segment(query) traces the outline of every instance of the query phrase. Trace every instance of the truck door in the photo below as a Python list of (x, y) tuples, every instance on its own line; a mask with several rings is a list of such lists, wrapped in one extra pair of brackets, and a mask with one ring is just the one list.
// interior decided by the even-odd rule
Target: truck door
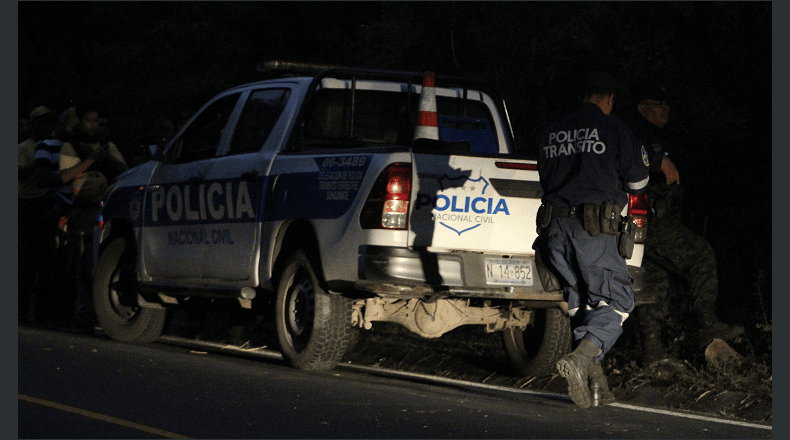
[(259, 249), (261, 244), (261, 223), (265, 194), (271, 163), (283, 140), (288, 120), (281, 115), (294, 113), (284, 111), (289, 102), (290, 88), (282, 87), (253, 90), (243, 96), (244, 104), (226, 151), (220, 151), (221, 157), (216, 158), (204, 185), (207, 212), (206, 235), (208, 242), (202, 264), (202, 277), (220, 282), (251, 280), (247, 285), (257, 285), (257, 273)]
[(147, 189), (141, 241), (142, 265), (150, 281), (161, 281), (169, 279), (200, 279), (203, 275), (202, 261), (205, 254), (211, 251), (211, 236), (206, 224), (209, 215), (220, 213), (226, 217), (225, 200), (207, 207), (206, 199), (210, 185), (208, 179), (215, 164), (215, 158), (223, 146), (228, 142), (230, 133), (227, 129), (239, 101), (241, 93), (234, 93), (217, 99), (209, 104), (193, 118), (185, 130), (175, 138), (165, 153), (167, 157), (163, 163), (159, 163), (153, 172)]

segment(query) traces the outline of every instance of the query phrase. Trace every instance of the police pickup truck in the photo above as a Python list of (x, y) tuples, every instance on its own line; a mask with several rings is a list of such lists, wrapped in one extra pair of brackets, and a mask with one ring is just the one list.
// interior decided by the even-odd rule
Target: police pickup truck
[[(274, 305), (276, 331), (283, 357), (296, 369), (331, 369), (353, 345), (360, 329), (370, 329), (377, 320), (394, 322), (425, 338), (436, 338), (461, 325), (478, 325), (488, 332), (501, 332), (510, 359), (526, 375), (546, 371), (570, 346), (570, 331), (561, 291), (541, 284), (532, 247), (541, 192), (535, 161), (514, 156), (513, 135), (503, 99), (484, 82), (419, 73), (309, 65), (276, 61), (258, 65), (268, 79), (227, 90), (207, 102), (157, 156), (120, 176), (106, 194), (95, 239), (99, 243), (93, 284), (94, 304), (99, 324), (112, 339), (132, 343), (150, 342), (162, 335), (168, 310), (198, 298), (230, 298), (244, 308)], [(629, 262), (640, 287), (641, 244)]]

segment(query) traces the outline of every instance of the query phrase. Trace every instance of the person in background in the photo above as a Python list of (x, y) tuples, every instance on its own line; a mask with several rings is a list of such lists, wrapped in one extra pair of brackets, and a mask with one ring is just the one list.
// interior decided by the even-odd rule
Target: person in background
[(613, 400), (600, 362), (623, 332), (622, 325), (634, 308), (635, 296), (629, 271), (618, 244), (622, 230), (620, 213), (628, 201), (628, 193), (638, 194), (646, 189), (648, 178), (647, 152), (626, 125), (611, 115), (618, 86), (615, 80), (605, 72), (597, 71), (586, 74), (582, 83), (581, 104), (577, 110), (561, 118), (543, 131), (538, 140), (539, 151), (538, 169), (544, 194), (537, 220), (539, 235), (533, 246), (562, 286), (570, 317), (575, 349), (555, 364), (559, 374), (567, 380), (570, 397), (577, 406), (586, 407), (593, 405), (591, 389), (599, 389), (603, 404)]
[(63, 112), (60, 116), (59, 123), (55, 133), (55, 137), (65, 143), (74, 141), (75, 137), (78, 133), (78, 126), (80, 123), (80, 119), (76, 113), (76, 107), (70, 107)]
[(96, 132), (95, 137), (97, 141), (101, 142), (105, 142), (109, 141), (110, 137), (110, 126), (109, 122), (107, 118), (102, 117), (98, 119)]
[(75, 134), (70, 141), (66, 142), (61, 150), (59, 161), (59, 176), (62, 182), (72, 187), (72, 206), (68, 214), (68, 245), (70, 282), (74, 285), (76, 298), (75, 311), (75, 320), (81, 332), (92, 333), (95, 325), (92, 296), (93, 244), (93, 230), (96, 217), (100, 210), (100, 203), (108, 184), (127, 168), (125, 160), (115, 145), (103, 136), (100, 125), (101, 111), (94, 103), (76, 107), (75, 113), (79, 120)]
[(131, 166), (137, 166), (161, 155), (163, 150), (172, 137), (175, 135), (176, 129), (174, 123), (168, 118), (164, 117), (160, 117), (155, 119), (151, 129), (148, 134), (139, 137), (135, 140), (136, 148), (136, 154), (132, 161)]
[[(28, 178), (33, 174), (32, 169), (36, 144), (41, 140), (50, 136), (57, 122), (49, 108), (45, 106), (39, 106), (32, 110), (30, 114), (29, 121), (26, 131), (26, 138), (22, 141), (18, 143), (18, 180)], [(23, 192), (35, 186), (34, 182), (32, 181), (20, 183), (19, 191)]]
[(37, 175), (39, 188), (46, 189), (51, 203), (39, 213), (46, 218), (46, 230), (40, 231), (46, 243), (44, 265), (39, 270), (39, 287), (35, 294), (35, 322), (67, 328), (76, 328), (70, 304), (73, 304), (73, 291), (63, 284), (67, 265), (66, 241), (65, 232), (60, 226), (66, 227), (65, 223), (61, 224), (60, 219), (66, 219), (71, 205), (71, 188), (61, 182), (59, 171), (59, 162), (61, 149), (76, 127), (74, 109), (69, 109), (60, 116), (57, 126), (47, 138), (42, 140), (36, 145), (34, 157), (34, 171)]
[(67, 184), (72, 182), (79, 176), (90, 171), (101, 172), (109, 183), (122, 172), (128, 168), (125, 160), (115, 145), (105, 137), (109, 133), (100, 125), (101, 119), (95, 105), (86, 105), (82, 107), (77, 107), (75, 113), (79, 122), (73, 138), (65, 143), (60, 157), (60, 176), (62, 181)]
[(57, 119), (48, 107), (41, 106), (34, 109), (30, 115), (30, 137), (18, 145), (18, 317), (18, 322), (26, 322), (32, 319), (30, 307), (31, 298), (39, 299), (41, 295), (41, 279), (46, 268), (48, 251), (55, 244), (49, 240), (53, 236), (57, 221), (52, 208), (54, 200), (48, 193), (51, 181), (45, 181), (45, 176), (38, 172), (35, 165), (35, 155), (37, 143), (51, 136), (57, 124)]
[(669, 95), (666, 86), (655, 80), (645, 80), (635, 85), (632, 90), (636, 114), (626, 121), (646, 148), (650, 157), (650, 183), (648, 191), (651, 210), (648, 223), (644, 262), (648, 275), (645, 288), (646, 296), (659, 298), (658, 303), (641, 306), (637, 313), (644, 352), (643, 361), (645, 365), (665, 365), (674, 368), (684, 368), (684, 363), (673, 356), (662, 339), (662, 328), (669, 316), (670, 304), (678, 302), (681, 298), (670, 296), (668, 273), (681, 277), (686, 284), (697, 325), (696, 340), (701, 347), (705, 347), (714, 339), (730, 340), (744, 333), (742, 325), (729, 325), (719, 321), (716, 315), (716, 304), (718, 292), (718, 281), (715, 255), (711, 246), (706, 240), (683, 225), (681, 217), (681, 208), (684, 194), (680, 173), (674, 161), (675, 152), (667, 139), (665, 127), (670, 121)]

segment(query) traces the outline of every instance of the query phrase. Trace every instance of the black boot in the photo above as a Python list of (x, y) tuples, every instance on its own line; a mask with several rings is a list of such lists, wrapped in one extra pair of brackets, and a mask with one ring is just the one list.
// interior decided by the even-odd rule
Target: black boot
[(616, 398), (610, 390), (608, 385), (608, 381), (606, 377), (601, 364), (600, 361), (594, 361), (590, 365), (589, 372), (590, 391), (594, 405), (603, 405), (615, 402)]
[(590, 407), (591, 403), (590, 391), (588, 381), (588, 371), (592, 360), (602, 351), (597, 345), (588, 339), (582, 339), (580, 343), (575, 350), (558, 361), (555, 365), (560, 375), (566, 379), (568, 383), (568, 392), (570, 397), (575, 404), (584, 408)]

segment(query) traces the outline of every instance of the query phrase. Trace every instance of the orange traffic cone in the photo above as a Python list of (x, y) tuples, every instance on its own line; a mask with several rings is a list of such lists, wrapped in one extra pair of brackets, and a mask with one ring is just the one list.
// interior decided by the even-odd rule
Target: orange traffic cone
[(419, 104), (419, 119), (414, 132), (414, 141), (421, 138), (439, 140), (438, 123), (438, 119), (436, 107), (435, 86), (434, 72), (426, 72), (424, 78)]

